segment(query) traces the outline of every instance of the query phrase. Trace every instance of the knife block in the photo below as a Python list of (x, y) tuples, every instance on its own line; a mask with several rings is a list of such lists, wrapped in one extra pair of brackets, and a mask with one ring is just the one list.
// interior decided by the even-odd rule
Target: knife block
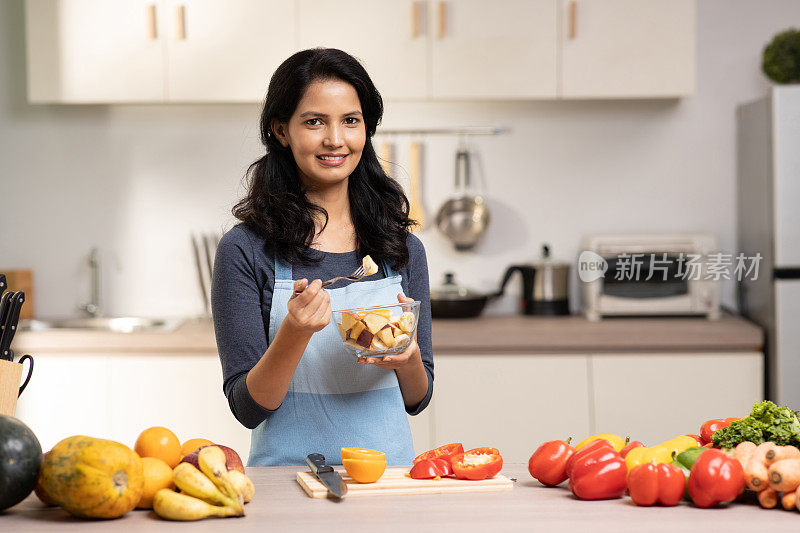
[(23, 368), (22, 364), (5, 360), (0, 360), (0, 415), (14, 416), (19, 392), (20, 384)]

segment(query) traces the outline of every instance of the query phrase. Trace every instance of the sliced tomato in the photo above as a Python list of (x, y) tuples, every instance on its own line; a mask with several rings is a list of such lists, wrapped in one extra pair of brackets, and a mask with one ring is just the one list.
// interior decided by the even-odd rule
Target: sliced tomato
[(431, 479), (439, 477), (445, 477), (451, 475), (453, 472), (448, 459), (435, 458), (433, 459), (424, 459), (416, 463), (411, 469), (409, 474), (412, 479)]
[(420, 461), (432, 459), (436, 458), (440, 458), (449, 460), (452, 456), (459, 454), (464, 453), (463, 445), (460, 443), (451, 443), (425, 452), (416, 457), (413, 461), (414, 465)]
[(502, 457), (496, 449), (492, 448), (477, 448), (451, 458), (451, 463), (455, 476), (460, 479), (477, 480), (481, 480), (493, 477), (502, 469), (503, 462)]

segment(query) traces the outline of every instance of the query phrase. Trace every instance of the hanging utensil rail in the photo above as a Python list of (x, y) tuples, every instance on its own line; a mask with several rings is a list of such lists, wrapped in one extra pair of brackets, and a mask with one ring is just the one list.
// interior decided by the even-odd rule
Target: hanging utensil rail
[(379, 129), (375, 135), (469, 135), (497, 135), (510, 132), (508, 128), (493, 126), (485, 127), (471, 127), (449, 128), (428, 128), (392, 129)]

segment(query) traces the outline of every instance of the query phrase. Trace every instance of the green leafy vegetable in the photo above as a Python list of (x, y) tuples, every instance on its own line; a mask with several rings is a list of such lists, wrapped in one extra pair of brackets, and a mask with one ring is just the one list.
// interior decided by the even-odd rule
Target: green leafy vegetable
[(744, 441), (749, 441), (759, 444), (770, 441), (778, 445), (793, 445), (800, 448), (800, 424), (796, 412), (787, 407), (780, 407), (770, 401), (765, 401), (755, 404), (750, 415), (715, 432), (712, 437), (712, 442), (715, 447), (732, 448)]

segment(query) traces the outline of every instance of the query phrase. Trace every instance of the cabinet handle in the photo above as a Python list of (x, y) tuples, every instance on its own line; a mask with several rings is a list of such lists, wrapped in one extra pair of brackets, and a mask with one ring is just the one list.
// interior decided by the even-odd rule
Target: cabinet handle
[(445, 1), (439, 1), (439, 21), (438, 38), (441, 39), (445, 37), (446, 34), (447, 4)]
[(147, 14), (149, 34), (149, 38), (152, 40), (156, 40), (158, 37), (157, 33), (156, 14), (156, 4), (151, 4), (147, 6)]
[(575, 39), (577, 35), (577, 2), (573, 1), (569, 5), (569, 39)]
[(412, 38), (417, 38), (420, 34), (420, 26), (419, 22), (420, 10), (420, 1), (412, 1)]
[(176, 10), (177, 38), (179, 40), (186, 40), (186, 33), (185, 10), (185, 5), (177, 5)]

